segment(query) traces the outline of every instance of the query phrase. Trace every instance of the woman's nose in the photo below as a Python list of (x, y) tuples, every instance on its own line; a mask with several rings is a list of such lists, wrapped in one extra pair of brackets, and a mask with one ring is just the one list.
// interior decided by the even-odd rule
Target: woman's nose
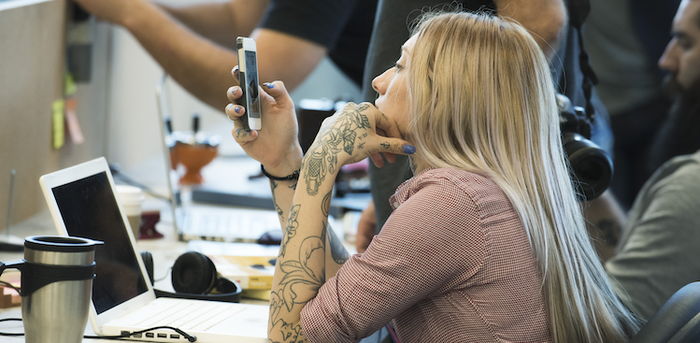
[(374, 90), (378, 93), (379, 93), (379, 85), (378, 87), (379, 80), (378, 82), (379, 78), (380, 77), (376, 77), (372, 82), (372, 86)]
[(381, 95), (384, 91), (384, 79), (387, 72), (385, 71), (384, 73), (376, 77), (372, 82), (372, 86), (375, 91)]

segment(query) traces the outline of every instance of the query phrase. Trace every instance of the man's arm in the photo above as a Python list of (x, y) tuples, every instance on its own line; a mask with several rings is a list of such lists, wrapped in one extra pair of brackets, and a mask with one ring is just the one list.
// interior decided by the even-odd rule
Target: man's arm
[[(222, 110), (228, 103), (225, 92), (231, 85), (230, 70), (238, 63), (235, 50), (223, 47), (201, 36), (176, 20), (156, 4), (141, 0), (75, 0), (99, 19), (103, 19), (126, 28), (161, 66), (172, 77), (189, 92), (211, 106)], [(284, 80), (289, 90), (299, 85), (326, 55), (326, 48), (313, 42), (290, 35), (265, 29), (257, 29), (250, 35), (257, 40), (259, 73), (261, 81)], [(228, 32), (231, 36), (236, 36), (236, 32)]]
[(563, 0), (495, 0), (497, 12), (500, 16), (511, 17), (529, 30), (544, 52), (548, 60), (551, 60), (565, 33), (568, 20), (567, 10)]
[(586, 220), (586, 225), (593, 242), (595, 248), (603, 263), (615, 255), (616, 246), (621, 236), (623, 228), (626, 222), (626, 215), (610, 191), (606, 191), (599, 197), (583, 204), (583, 213)]
[(220, 45), (234, 49), (237, 36), (249, 36), (257, 26), (269, 3), (269, 0), (233, 0), (225, 2), (211, 2), (182, 5), (168, 5), (160, 3), (158, 5), (177, 20), (198, 34)]

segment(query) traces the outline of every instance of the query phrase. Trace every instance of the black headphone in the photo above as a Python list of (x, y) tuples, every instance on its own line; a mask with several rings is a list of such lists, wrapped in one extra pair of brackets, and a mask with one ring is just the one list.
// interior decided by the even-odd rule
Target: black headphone
[[(189, 299), (222, 301), (225, 302), (239, 302), (242, 288), (237, 282), (221, 277), (217, 272), (213, 262), (206, 256), (198, 252), (189, 251), (177, 258), (172, 268), (171, 275), (172, 285), (175, 293), (154, 289), (156, 297), (180, 298)], [(147, 251), (142, 251), (141, 256), (145, 266), (152, 285), (154, 284), (153, 263), (153, 258), (151, 253)]]

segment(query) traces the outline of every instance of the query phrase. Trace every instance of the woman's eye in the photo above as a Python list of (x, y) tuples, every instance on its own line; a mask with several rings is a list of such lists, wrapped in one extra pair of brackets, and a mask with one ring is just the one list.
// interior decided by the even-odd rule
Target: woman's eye
[(397, 63), (394, 65), (394, 69), (395, 67), (397, 71), (399, 71), (403, 69), (403, 66)]

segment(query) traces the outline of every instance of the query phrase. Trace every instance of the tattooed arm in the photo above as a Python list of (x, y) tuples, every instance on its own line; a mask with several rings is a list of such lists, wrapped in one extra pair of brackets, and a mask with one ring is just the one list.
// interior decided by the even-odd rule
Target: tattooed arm
[(271, 297), (271, 307), (269, 327), (269, 340), (275, 342), (301, 342), (306, 340), (301, 326), (300, 313), (305, 304), (315, 296), (328, 278), (335, 274), (348, 257), (340, 242), (327, 225), (328, 215), (333, 185), (341, 165), (362, 159), (380, 151), (395, 152), (403, 152), (404, 140), (381, 137), (376, 134), (377, 126), (394, 134), (398, 131), (393, 123), (383, 116), (370, 104), (349, 104), (345, 108), (326, 120), (314, 142), (302, 160), (300, 177), (293, 200), (276, 266)]
[(604, 262), (615, 255), (615, 251), (618, 241), (622, 234), (622, 229), (626, 221), (626, 216), (610, 191), (607, 191), (599, 197), (589, 202), (585, 203), (583, 211), (586, 221), (586, 225), (600, 259)]
[[(262, 163), (270, 174), (282, 177), (290, 174), (300, 166), (300, 175), (298, 184), (288, 181), (271, 183), (276, 207), (282, 221), (286, 220), (274, 276), (270, 303), (269, 342), (306, 342), (301, 325), (300, 314), (305, 304), (316, 295), (328, 278), (335, 274), (348, 257), (340, 241), (328, 227), (328, 215), (333, 185), (340, 166), (361, 160), (369, 156), (376, 160), (379, 153), (404, 153), (404, 147), (407, 143), (401, 139), (396, 123), (382, 114), (371, 104), (349, 104), (342, 110), (325, 120), (319, 133), (306, 155), (302, 159), (296, 132), (293, 104), (280, 81), (265, 85), (261, 93), (263, 108), (263, 131), (242, 131), (240, 120), (243, 110), (240, 106), (230, 104), (225, 111), (234, 122), (233, 136), (249, 155)], [(240, 95), (240, 87), (232, 87), (229, 91), (229, 99), (235, 101)], [(377, 135), (377, 130), (384, 133), (386, 137)]]

